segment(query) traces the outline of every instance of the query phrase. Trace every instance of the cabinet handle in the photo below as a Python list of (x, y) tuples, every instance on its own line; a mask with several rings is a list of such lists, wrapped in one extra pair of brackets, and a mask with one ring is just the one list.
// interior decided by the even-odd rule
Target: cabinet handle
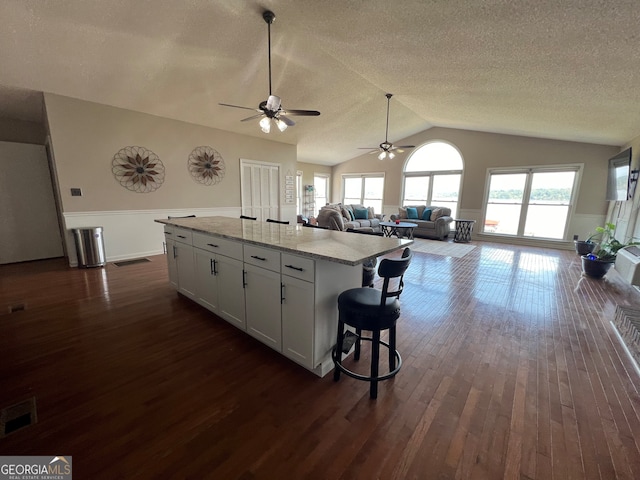
[(172, 232), (165, 232), (165, 235), (172, 235)]
[(213, 259), (213, 274), (217, 276), (218, 273), (217, 268), (217, 260)]
[(210, 259), (210, 273), (211, 275), (215, 275), (215, 261), (214, 259)]
[(173, 257), (174, 259), (177, 258), (177, 248), (174, 244), (173, 246)]
[(176, 235), (179, 237), (177, 238), (186, 239), (186, 236), (180, 235)]
[(250, 257), (261, 261), (266, 261), (266, 258), (261, 257), (253, 255)]
[(163, 248), (163, 254), (167, 254), (166, 242), (162, 242)]
[(283, 304), (285, 300), (284, 292), (285, 288), (285, 286), (282, 282), (281, 284), (281, 297), (280, 301), (282, 305)]
[(304, 268), (298, 267), (296, 267), (292, 265), (285, 265), (285, 267), (296, 270), (296, 271), (303, 272), (304, 270)]
[(243, 268), (243, 288), (246, 288), (247, 285), (246, 280), (246, 273), (247, 273)]
[(207, 244), (208, 246), (216, 248), (219, 248), (219, 246), (214, 244), (208, 243)]

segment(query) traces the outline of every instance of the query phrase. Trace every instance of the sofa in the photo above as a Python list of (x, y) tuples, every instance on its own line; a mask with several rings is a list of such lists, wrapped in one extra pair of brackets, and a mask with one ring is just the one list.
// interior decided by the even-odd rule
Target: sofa
[(443, 240), (448, 237), (451, 230), (451, 224), (453, 221), (450, 208), (445, 207), (418, 205), (407, 205), (409, 206), (400, 207), (397, 215), (393, 214), (390, 218), (391, 221), (399, 220), (417, 224), (418, 225), (413, 231), (414, 237), (419, 237)]
[(361, 230), (365, 230), (376, 233), (381, 231), (380, 223), (384, 218), (384, 214), (375, 214), (373, 207), (366, 207), (362, 205), (350, 204), (328, 204), (321, 208), (317, 218), (317, 222), (319, 226), (333, 230), (345, 231), (348, 229)]

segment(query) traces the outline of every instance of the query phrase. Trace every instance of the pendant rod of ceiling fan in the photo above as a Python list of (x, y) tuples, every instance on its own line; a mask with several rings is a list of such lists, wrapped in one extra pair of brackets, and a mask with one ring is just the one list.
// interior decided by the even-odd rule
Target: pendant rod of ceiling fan
[(389, 117), (389, 109), (390, 99), (393, 95), (389, 93), (386, 94), (386, 95), (388, 103), (387, 104), (387, 110), (386, 125), (385, 140), (385, 144), (389, 143), (388, 142), (388, 137)]
[(272, 77), (271, 54), (271, 24), (275, 18), (275, 16), (272, 12), (268, 11), (263, 14), (263, 15), (266, 22), (268, 26), (268, 57), (269, 79), (269, 96), (273, 95), (272, 94)]
[(269, 69), (269, 94), (271, 97), (272, 93), (272, 79), (271, 58), (271, 25), (269, 22), (268, 27), (268, 47)]

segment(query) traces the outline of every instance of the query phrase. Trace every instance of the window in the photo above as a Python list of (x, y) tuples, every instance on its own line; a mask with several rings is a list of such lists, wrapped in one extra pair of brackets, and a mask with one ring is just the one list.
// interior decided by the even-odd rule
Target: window
[(571, 207), (575, 202), (580, 166), (570, 165), (561, 167), (549, 168), (545, 167), (524, 169), (490, 170), (489, 174), (483, 232), (528, 237), (554, 239), (565, 239)]
[(462, 157), (456, 148), (446, 142), (431, 142), (415, 150), (405, 164), (404, 175), (402, 205), (414, 205), (418, 204), (444, 206), (451, 208), (452, 216), (457, 216), (461, 178), (463, 167)]
[(315, 210), (314, 215), (318, 214), (320, 208), (324, 206), (328, 203), (329, 193), (329, 176), (325, 174), (314, 174), (315, 203)]
[(296, 215), (303, 215), (303, 185), (302, 181), (303, 171), (297, 171), (296, 174)]
[(361, 175), (343, 175), (343, 189), (344, 195), (343, 200), (343, 204), (358, 204), (373, 208), (375, 213), (381, 213), (383, 204), (384, 178), (384, 174), (366, 174)]

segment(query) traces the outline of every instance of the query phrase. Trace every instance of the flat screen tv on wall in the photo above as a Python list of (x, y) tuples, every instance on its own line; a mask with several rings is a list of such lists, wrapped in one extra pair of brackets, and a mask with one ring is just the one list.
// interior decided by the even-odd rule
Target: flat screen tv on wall
[(625, 201), (632, 198), (633, 192), (630, 184), (631, 164), (631, 148), (629, 148), (609, 159), (608, 169), (607, 188), (606, 200), (613, 201)]

